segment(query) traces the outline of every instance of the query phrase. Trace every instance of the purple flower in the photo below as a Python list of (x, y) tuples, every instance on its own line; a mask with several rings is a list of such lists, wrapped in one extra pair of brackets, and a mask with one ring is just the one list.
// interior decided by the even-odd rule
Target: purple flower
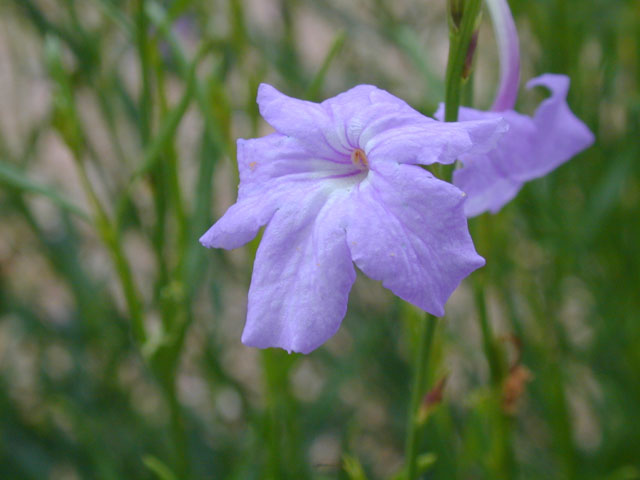
[[(462, 121), (502, 118), (509, 124), (509, 130), (499, 141), (498, 148), (486, 153), (461, 155), (460, 159), (464, 167), (454, 172), (453, 183), (469, 195), (465, 205), (465, 212), (468, 217), (476, 216), (486, 211), (497, 212), (518, 193), (525, 182), (545, 175), (593, 143), (594, 137), (590, 131), (571, 111), (566, 102), (570, 79), (563, 75), (545, 74), (529, 81), (526, 87), (544, 86), (550, 90), (551, 96), (542, 102), (532, 118), (513, 111), (517, 94), (519, 79), (519, 56), (517, 32), (506, 0), (487, 0), (494, 23), (501, 61), (501, 82), (491, 111), (487, 112), (468, 108), (460, 108), (459, 117)], [(444, 106), (440, 106), (435, 118), (443, 119)]]
[(443, 315), (447, 299), (464, 277), (485, 263), (475, 251), (463, 211), (464, 195), (457, 187), (436, 178), (418, 165), (454, 162), (460, 155), (492, 149), (505, 127), (503, 120), (495, 119), (445, 124), (423, 116), (390, 93), (364, 84), (318, 104), (287, 97), (265, 83), (258, 90), (260, 113), (277, 132), (258, 139), (238, 140), (239, 189), (237, 202), (199, 239), (205, 247), (234, 249), (253, 239), (261, 226), (267, 225), (256, 255), (249, 294), (246, 325), (242, 337), (243, 344), (258, 347), (276, 347), (307, 354), (335, 334), (346, 312), (349, 291), (356, 277), (354, 265), (402, 298), (435, 315)]

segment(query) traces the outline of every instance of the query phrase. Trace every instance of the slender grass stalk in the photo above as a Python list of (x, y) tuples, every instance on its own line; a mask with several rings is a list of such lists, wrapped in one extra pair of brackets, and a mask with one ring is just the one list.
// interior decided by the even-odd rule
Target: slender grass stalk
[(302, 480), (310, 477), (304, 458), (304, 454), (297, 422), (297, 403), (291, 392), (289, 385), (291, 371), (299, 359), (299, 355), (290, 355), (281, 350), (267, 349), (261, 352), (262, 367), (265, 386), (265, 394), (266, 408), (264, 414), (263, 434), (266, 448), (266, 465), (264, 478), (283, 480)]
[(417, 478), (417, 461), (419, 453), (419, 435), (424, 423), (418, 418), (418, 414), (422, 398), (426, 387), (429, 362), (429, 356), (434, 337), (435, 330), (437, 322), (437, 318), (430, 314), (426, 314), (419, 320), (419, 343), (415, 361), (413, 382), (406, 441), (406, 462), (407, 480), (413, 480)]
[(503, 376), (503, 370), (500, 363), (499, 352), (496, 347), (493, 331), (489, 319), (486, 303), (484, 288), (485, 283), (482, 275), (478, 274), (473, 276), (473, 293), (475, 305), (482, 337), (483, 349), (489, 365), (491, 383), (494, 388), (498, 388), (502, 382)]
[(146, 329), (144, 324), (143, 309), (130, 266), (123, 249), (116, 227), (110, 220), (88, 177), (84, 163), (77, 153), (75, 155), (75, 161), (82, 185), (93, 207), (95, 225), (111, 256), (122, 287), (131, 320), (131, 324), (133, 336), (140, 347), (146, 342)]
[(305, 93), (305, 97), (313, 101), (318, 101), (320, 92), (324, 83), (326, 75), (333, 61), (340, 52), (346, 40), (347, 36), (346, 31), (342, 30), (336, 34), (319, 70), (317, 72), (310, 83)]
[(176, 379), (174, 374), (166, 385), (166, 395), (168, 400), (170, 415), (170, 419), (171, 435), (174, 443), (175, 453), (176, 470), (180, 479), (187, 479), (190, 475), (188, 447), (187, 437), (181, 408), (177, 393)]
[(491, 389), (491, 404), (494, 442), (493, 446), (496, 452), (495, 463), (496, 474), (503, 478), (513, 478), (515, 466), (511, 444), (511, 426), (512, 420), (502, 408), (502, 388), (506, 373), (503, 362), (502, 356), (490, 323), (486, 304), (483, 275), (477, 274), (472, 279), (475, 308), (481, 331), (483, 348), (489, 366)]
[[(503, 385), (508, 372), (500, 345), (496, 341), (486, 304), (485, 287), (489, 276), (487, 271), (481, 270), (472, 275), (472, 283), (474, 303), (482, 338), (483, 350), (489, 367), (491, 392), (490, 397), (490, 421), (492, 429), (492, 447), (494, 455), (489, 456), (494, 475), (500, 478), (514, 478), (516, 469), (511, 442), (512, 432), (512, 419), (503, 409)], [(491, 217), (484, 216), (476, 220), (474, 239), (481, 251), (488, 251), (491, 244)]]
[(0, 159), (0, 186), (5, 186), (10, 187), (22, 192), (27, 192), (45, 196), (53, 203), (86, 221), (90, 221), (90, 217), (85, 210), (74, 203), (64, 196), (60, 194), (54, 189), (45, 185), (40, 184), (32, 180), (23, 172), (11, 164)]
[[(152, 65), (158, 63), (156, 44), (157, 39), (149, 37), (148, 4), (147, 0), (138, 0), (136, 6), (135, 39), (139, 57), (141, 73), (141, 88), (139, 108), (141, 141), (145, 154), (144, 161), (133, 175), (132, 180), (146, 171), (152, 188), (156, 220), (151, 236), (158, 268), (158, 275), (155, 287), (161, 306), (161, 314), (166, 343), (158, 347), (150, 359), (151, 364), (164, 387), (164, 391), (170, 412), (171, 435), (175, 457), (176, 468), (179, 478), (185, 479), (190, 477), (188, 445), (184, 421), (177, 393), (176, 376), (188, 318), (190, 317), (182, 286), (182, 268), (188, 230), (184, 203), (179, 181), (176, 155), (171, 150), (171, 142), (193, 95), (197, 64), (206, 52), (208, 47), (200, 50), (192, 64), (184, 95), (175, 108), (169, 111), (166, 104), (163, 77), (159, 74), (157, 88), (159, 101), (164, 105), (163, 122), (157, 136), (153, 137), (153, 92), (151, 80)], [(167, 223), (172, 208), (176, 216), (178, 229), (178, 266), (173, 269), (165, 253)], [(169, 197), (164, 193), (169, 189)]]
[(84, 131), (76, 109), (75, 100), (69, 77), (61, 61), (61, 48), (57, 37), (49, 36), (45, 43), (45, 53), (50, 73), (55, 82), (56, 90), (54, 95), (58, 120), (57, 128), (71, 152), (83, 188), (90, 202), (93, 213), (93, 222), (113, 261), (116, 273), (120, 281), (131, 320), (131, 327), (134, 338), (139, 346), (143, 345), (146, 340), (146, 332), (143, 315), (143, 309), (139, 294), (134, 281), (132, 272), (121, 243), (117, 227), (110, 219), (88, 176), (83, 155), (89, 149), (87, 137)]
[(149, 52), (148, 25), (146, 11), (145, 0), (137, 0), (135, 38), (137, 48), (140, 61), (141, 76), (140, 109), (140, 114), (139, 123), (142, 142), (145, 147), (148, 142), (151, 134), (152, 104), (152, 92), (150, 71), (151, 71)]
[[(152, 64), (156, 59), (154, 53), (155, 41), (149, 34), (149, 24), (147, 14), (147, 0), (136, 0), (134, 39), (139, 59), (140, 71), (140, 88), (138, 108), (138, 122), (141, 145), (144, 151), (149, 147), (153, 133), (153, 107)], [(156, 168), (149, 171), (148, 178), (152, 193), (155, 215), (155, 221), (150, 233), (151, 243), (153, 247), (158, 273), (154, 288), (154, 299), (159, 299), (163, 288), (169, 281), (169, 267), (165, 250), (166, 232), (169, 200), (164, 193), (166, 189), (165, 180), (163, 173), (165, 166), (161, 161)]]
[(266, 389), (265, 435), (267, 447), (267, 456), (266, 471), (269, 478), (284, 478), (286, 474), (283, 462), (284, 459), (282, 454), (283, 432), (282, 424), (278, 414), (277, 407), (279, 392), (279, 386), (275, 352), (266, 349), (261, 355), (263, 374)]

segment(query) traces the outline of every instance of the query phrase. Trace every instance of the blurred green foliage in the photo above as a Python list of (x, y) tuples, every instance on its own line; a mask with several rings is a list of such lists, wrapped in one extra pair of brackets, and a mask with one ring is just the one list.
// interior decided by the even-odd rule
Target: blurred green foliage
[[(358, 279), (342, 329), (328, 344), (307, 357), (242, 347), (240, 339), (254, 243), (240, 252), (205, 251), (196, 240), (235, 198), (235, 139), (266, 133), (254, 102), (258, 84), (266, 80), (291, 95), (320, 100), (359, 83), (373, 83), (396, 94), (429, 115), (442, 100), (447, 39), (444, 1), (218, 0), (6, 0), (0, 3), (0, 210), (4, 227), (0, 247), (0, 479), (304, 479), (389, 478), (401, 471), (417, 313), (367, 278)], [(440, 323), (429, 376), (432, 384), (449, 374), (442, 401), (432, 409), (421, 439), (424, 478), (640, 479), (640, 98), (640, 3), (636, 0), (512, 0), (520, 33), (525, 77), (551, 71), (571, 76), (570, 106), (596, 132), (597, 144), (548, 176), (531, 183), (500, 213), (471, 221), (478, 249), (488, 260), (482, 278), (497, 348), (510, 366), (512, 405), (499, 404), (502, 385), (492, 385), (467, 284), (449, 302), (446, 319)], [(486, 17), (480, 37), (475, 82), (477, 105), (486, 107), (495, 88), (495, 48)], [(531, 113), (544, 92), (521, 93), (520, 111)]]

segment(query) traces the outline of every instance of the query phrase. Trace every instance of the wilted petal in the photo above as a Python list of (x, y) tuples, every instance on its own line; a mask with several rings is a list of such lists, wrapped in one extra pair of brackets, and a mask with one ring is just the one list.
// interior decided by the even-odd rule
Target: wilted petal
[(568, 77), (564, 75), (545, 74), (531, 80), (527, 84), (527, 88), (542, 86), (548, 88), (551, 92), (551, 96), (543, 101), (538, 108), (533, 119), (536, 127), (536, 136), (534, 140), (535, 154), (538, 160), (530, 171), (517, 176), (521, 180), (527, 180), (543, 176), (578, 153), (591, 145), (594, 141), (594, 135), (583, 122), (574, 115), (566, 102), (566, 98), (570, 82)]
[[(465, 211), (468, 216), (474, 216), (486, 211), (497, 212), (515, 196), (525, 182), (545, 175), (590, 145), (594, 139), (593, 135), (589, 130), (570, 110), (566, 102), (569, 80), (567, 76), (547, 74), (529, 81), (528, 86), (545, 86), (551, 90), (552, 95), (541, 103), (533, 118), (510, 110), (502, 112), (488, 112), (467, 108), (461, 108), (459, 114), (461, 120), (471, 120), (503, 118), (509, 124), (509, 131), (499, 140), (497, 148), (485, 154), (461, 155), (460, 159), (464, 165), (462, 169), (455, 171), (453, 178), (454, 184), (467, 193), (468, 198)], [(436, 114), (436, 118), (441, 118), (442, 106)]]
[(402, 298), (431, 313), (440, 316), (444, 314), (444, 304), (463, 278), (485, 263), (475, 251), (463, 211), (464, 194), (454, 186), (437, 179), (421, 168), (414, 166), (389, 163), (376, 164), (367, 178), (361, 182), (351, 197), (351, 212), (347, 229), (347, 238), (352, 257), (357, 266), (371, 278), (382, 281), (383, 285)]
[(487, 4), (492, 20), (497, 41), (500, 60), (500, 84), (492, 108), (495, 111), (502, 111), (512, 109), (515, 105), (519, 88), (520, 70), (519, 42), (517, 32), (513, 18), (506, 0), (487, 0)]
[(349, 291), (355, 279), (355, 272), (346, 242), (343, 210), (345, 206), (343, 199), (347, 192), (339, 192), (328, 195), (326, 191), (317, 190), (302, 201), (285, 205), (277, 211), (267, 227), (257, 252), (249, 294), (247, 320), (242, 340), (246, 345), (258, 347), (279, 347), (289, 351), (307, 353), (315, 349), (336, 332), (346, 312)]
[(464, 207), (465, 216), (470, 217), (478, 215), (488, 210), (495, 213), (504, 205), (514, 198), (522, 186), (522, 182), (512, 179), (503, 172), (497, 170), (497, 166), (486, 155), (476, 157), (467, 167), (454, 171), (453, 180), (454, 184), (464, 189), (467, 197)]

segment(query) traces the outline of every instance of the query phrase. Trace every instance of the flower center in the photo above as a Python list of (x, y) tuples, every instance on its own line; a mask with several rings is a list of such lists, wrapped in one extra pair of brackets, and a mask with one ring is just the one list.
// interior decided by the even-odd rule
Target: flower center
[(368, 168), (369, 166), (368, 158), (363, 150), (357, 147), (351, 154), (351, 160), (353, 164), (359, 167), (364, 168)]

